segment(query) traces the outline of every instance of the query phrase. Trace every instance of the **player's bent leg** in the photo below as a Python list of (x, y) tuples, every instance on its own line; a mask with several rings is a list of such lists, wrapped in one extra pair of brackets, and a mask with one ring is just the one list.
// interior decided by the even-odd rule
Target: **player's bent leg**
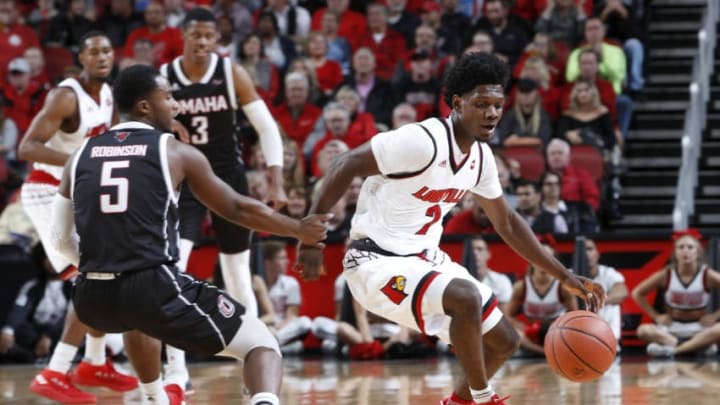
[(246, 313), (256, 317), (258, 316), (257, 302), (252, 289), (252, 285), (250, 263), (250, 250), (248, 249), (238, 253), (220, 253), (220, 265), (225, 285), (225, 289), (232, 297), (243, 305), (246, 309)]
[(232, 357), (245, 361), (243, 371), (245, 384), (252, 395), (251, 404), (261, 403), (271, 405), (279, 405), (279, 400), (277, 396), (280, 390), (282, 381), (282, 359), (279, 346), (275, 338), (265, 324), (256, 317), (246, 315), (242, 317), (242, 324), (228, 345), (217, 355)]
[(123, 333), (127, 355), (130, 361), (137, 373), (140, 380), (140, 390), (143, 397), (142, 402), (151, 405), (180, 405), (184, 400), (183, 390), (177, 384), (170, 384), (163, 386), (163, 381), (161, 376), (162, 366), (160, 362), (162, 346), (160, 341), (136, 330)]

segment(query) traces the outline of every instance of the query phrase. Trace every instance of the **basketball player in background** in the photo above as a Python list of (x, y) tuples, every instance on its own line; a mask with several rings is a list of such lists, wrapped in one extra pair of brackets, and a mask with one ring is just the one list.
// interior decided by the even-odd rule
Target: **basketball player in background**
[[(105, 83), (113, 67), (113, 49), (109, 39), (104, 33), (93, 31), (85, 35), (80, 42), (79, 59), (83, 69), (77, 79), (66, 79), (49, 94), (42, 109), (34, 118), (19, 147), (19, 158), (34, 163), (21, 191), (21, 199), (28, 216), (37, 230), (52, 266), (66, 278), (71, 276), (77, 269), (51, 247), (50, 238), (51, 205), (59, 184), (64, 164), (85, 138), (99, 135), (109, 129), (113, 121), (113, 100), (110, 87)], [(70, 306), (62, 336), (52, 355), (48, 366), (37, 375), (30, 386), (32, 392), (59, 402), (74, 402), (95, 403), (95, 395), (78, 390), (72, 383), (93, 386), (103, 386), (118, 391), (128, 391), (137, 387), (137, 379), (117, 372), (106, 357), (104, 333), (88, 328), (77, 319), (74, 308)], [(72, 375), (67, 375), (77, 351), (87, 333), (84, 359)]]
[[(344, 259), (344, 276), (353, 295), (365, 309), (389, 320), (429, 335), (436, 335), (453, 346), (464, 375), (452, 396), (443, 400), (441, 404), (505, 404), (489, 384), (489, 379), (518, 347), (519, 335), (497, 306), (497, 300), (491, 289), (471, 276), (466, 269), (451, 260), (439, 247), (443, 217), (469, 191), (473, 192), (499, 235), (523, 257), (534, 265), (545, 269), (562, 282), (564, 287), (595, 308), (602, 306), (605, 296), (602, 287), (589, 280), (575, 276), (541, 246), (524, 220), (509, 206), (503, 197), (494, 158), (488, 143), (501, 117), (504, 100), (504, 88), (509, 75), (508, 67), (493, 56), (472, 52), (460, 58), (450, 70), (445, 82), (446, 103), (453, 109), (448, 118), (432, 118), (377, 135), (369, 142), (340, 156), (333, 161), (311, 206), (311, 213), (325, 213), (341, 198), (355, 176), (368, 176), (361, 189), (350, 235), (352, 241)], [(298, 250), (298, 267), (306, 279), (313, 279), (322, 274), (322, 248), (300, 244)]]
[[(241, 194), (248, 195), (248, 187), (236, 137), (236, 110), (241, 107), (258, 134), (269, 172), (269, 185), (268, 200), (276, 210), (288, 202), (283, 187), (283, 147), (279, 130), (266, 105), (257, 93), (247, 72), (228, 58), (220, 56), (214, 52), (219, 34), (215, 16), (206, 8), (194, 8), (186, 14), (182, 27), (185, 41), (183, 55), (162, 66), (161, 73), (169, 80), (173, 94), (179, 105), (179, 111), (176, 119), (188, 128), (190, 143), (199, 149), (209, 160), (214, 173)], [(211, 213), (213, 226), (220, 249), (220, 264), (226, 292), (244, 305), (248, 312), (257, 315), (257, 305), (252, 288), (250, 261), (250, 231)], [(208, 210), (184, 187), (180, 201), (180, 255), (179, 268), (184, 272), (194, 243), (199, 241), (201, 224)], [(167, 375), (183, 387), (187, 384), (187, 372), (183, 353), (169, 346), (167, 350), (168, 366)]]
[(144, 404), (181, 404), (183, 399), (182, 388), (175, 383), (162, 388), (159, 338), (180, 348), (208, 355), (219, 354), (244, 360), (244, 382), (251, 394), (250, 405), (277, 405), (282, 376), (282, 362), (277, 342), (265, 325), (224, 291), (178, 271), (178, 192), (184, 181), (203, 204), (234, 223), (282, 236), (294, 237), (312, 246), (321, 246), (320, 241), (326, 238), (326, 221), (331, 215), (316, 215), (297, 220), (278, 213), (261, 202), (239, 194), (212, 172), (209, 162), (197, 149), (175, 140), (170, 131), (172, 116), (177, 107), (166, 78), (150, 66), (136, 65), (121, 72), (115, 81), (114, 96), (123, 121), (104, 134), (86, 141), (66, 165), (61, 184), (53, 205), (52, 235), (56, 249), (75, 265), (79, 264), (80, 275), (76, 284), (73, 299), (79, 318), (91, 326), (109, 332), (126, 332), (126, 352), (140, 378)]

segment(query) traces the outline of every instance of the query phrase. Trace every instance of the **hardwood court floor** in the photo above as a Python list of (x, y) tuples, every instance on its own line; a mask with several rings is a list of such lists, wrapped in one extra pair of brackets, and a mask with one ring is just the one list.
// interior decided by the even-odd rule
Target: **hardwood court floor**
[[(493, 385), (502, 395), (513, 395), (509, 403), (513, 405), (614, 405), (618, 404), (685, 405), (707, 405), (720, 403), (720, 365), (716, 358), (712, 361), (648, 361), (644, 358), (622, 358), (600, 381), (586, 384), (573, 383), (556, 376), (543, 361), (510, 360), (493, 379)], [(283, 405), (378, 405), (382, 404), (415, 405), (435, 405), (452, 391), (453, 379), (458, 377), (459, 368), (455, 360), (441, 357), (427, 360), (371, 362), (352, 362), (329, 359), (306, 360), (287, 358), (285, 362), (285, 378), (281, 400)], [(241, 367), (232, 362), (190, 364), (191, 379), (198, 393), (188, 398), (187, 405), (202, 404), (220, 405), (229, 404), (248, 404), (248, 397), (242, 392)], [(31, 366), (0, 366), (0, 404), (51, 404), (29, 392), (28, 385), (38, 368)], [(99, 398), (99, 404), (139, 404), (139, 393), (134, 391), (123, 395), (104, 390), (91, 389)]]

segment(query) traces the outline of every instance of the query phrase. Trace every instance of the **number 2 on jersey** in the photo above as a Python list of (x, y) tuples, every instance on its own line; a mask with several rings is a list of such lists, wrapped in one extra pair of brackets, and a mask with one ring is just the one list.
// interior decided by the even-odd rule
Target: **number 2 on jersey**
[(192, 118), (191, 124), (193, 132), (191, 136), (191, 140), (192, 144), (207, 144), (209, 140), (208, 130), (208, 118), (205, 116), (196, 116)]
[(442, 213), (441, 209), (439, 205), (434, 205), (429, 207), (426, 211), (426, 216), (431, 218), (430, 221), (425, 224), (420, 230), (415, 233), (418, 235), (425, 235), (432, 225), (439, 221), (442, 217)]
[(100, 184), (101, 187), (115, 187), (114, 203), (113, 200), (113, 195), (109, 193), (100, 194), (100, 207), (102, 212), (108, 214), (121, 213), (127, 211), (129, 194), (129, 182), (126, 177), (118, 176), (113, 177), (113, 169), (123, 169), (129, 167), (129, 160), (121, 161), (106, 161), (102, 164)]

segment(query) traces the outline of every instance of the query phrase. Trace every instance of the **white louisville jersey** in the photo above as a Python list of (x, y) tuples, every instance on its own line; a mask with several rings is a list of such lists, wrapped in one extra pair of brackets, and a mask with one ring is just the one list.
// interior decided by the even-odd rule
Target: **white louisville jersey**
[(560, 282), (556, 280), (552, 280), (551, 286), (544, 294), (540, 294), (532, 283), (530, 275), (525, 275), (525, 292), (523, 304), (523, 312), (527, 318), (534, 320), (543, 320), (556, 318), (565, 313), (566, 309), (561, 300), (560, 287)]
[(710, 294), (706, 282), (706, 278), (707, 266), (702, 266), (690, 282), (684, 283), (679, 277), (676, 269), (670, 269), (664, 297), (666, 305), (674, 309), (685, 310), (691, 310), (702, 309), (708, 306), (710, 301)]
[[(59, 130), (45, 143), (47, 147), (60, 152), (71, 154), (80, 146), (86, 137), (93, 137), (104, 133), (112, 126), (113, 106), (112, 92), (109, 85), (103, 83), (100, 93), (100, 98), (97, 100), (88, 94), (77, 80), (72, 77), (59, 83), (58, 87), (67, 87), (72, 89), (76, 94), (79, 117), (79, 124), (77, 130), (71, 133), (67, 133)], [(34, 169), (46, 172), (56, 179), (61, 180), (63, 167), (41, 163), (34, 163)]]
[(490, 199), (499, 198), (502, 192), (492, 152), (487, 144), (478, 142), (473, 143), (468, 153), (463, 155), (455, 139), (450, 119), (431, 118), (422, 122), (405, 125), (396, 130), (380, 133), (371, 139), (372, 151), (382, 174), (368, 177), (362, 186), (350, 234), (352, 239), (370, 238), (380, 247), (396, 254), (407, 255), (437, 248), (442, 234), (442, 218), (470, 191)]

